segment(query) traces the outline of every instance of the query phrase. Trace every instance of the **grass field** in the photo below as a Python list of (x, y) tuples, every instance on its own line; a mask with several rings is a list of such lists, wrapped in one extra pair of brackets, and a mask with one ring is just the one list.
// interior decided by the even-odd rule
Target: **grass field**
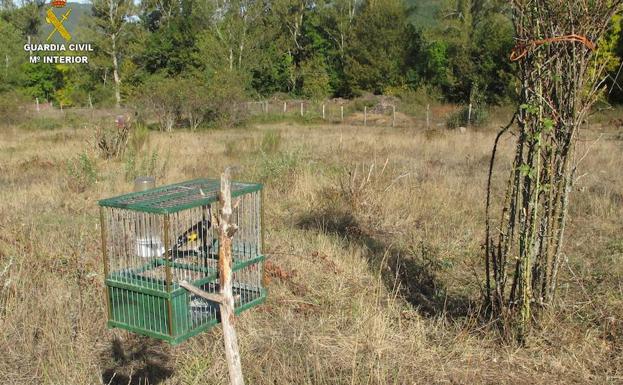
[[(491, 128), (461, 134), (455, 131), (331, 125), (297, 125), (277, 122), (236, 129), (165, 133), (149, 132), (120, 160), (102, 160), (93, 146), (93, 130), (78, 125), (51, 130), (3, 127), (0, 134), (0, 384), (227, 384), (227, 373), (219, 327), (175, 347), (106, 327), (97, 199), (132, 190), (131, 178), (144, 172), (156, 175), (159, 185), (203, 176), (216, 178), (227, 164), (237, 166), (237, 178), (265, 182), (269, 297), (265, 304), (240, 316), (237, 326), (247, 384), (623, 384), (623, 139), (615, 130), (584, 130), (577, 153), (582, 158), (574, 187), (559, 300), (535, 333), (540, 336), (523, 348), (504, 346), (488, 324), (477, 317), (483, 276), (484, 200), (487, 168), (495, 131)], [(498, 196), (509, 167), (514, 137), (503, 140), (495, 178)]]

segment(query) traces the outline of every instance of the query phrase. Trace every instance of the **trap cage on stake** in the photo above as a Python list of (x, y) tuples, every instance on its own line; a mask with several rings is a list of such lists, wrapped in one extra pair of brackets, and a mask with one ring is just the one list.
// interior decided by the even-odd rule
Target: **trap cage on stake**
[[(219, 180), (200, 179), (124, 195), (99, 201), (108, 317), (108, 326), (120, 328), (177, 344), (219, 323), (219, 304), (203, 298), (190, 292), (181, 286), (186, 282), (208, 293), (219, 293), (218, 258), (218, 233), (213, 224), (213, 214), (218, 213), (220, 184)], [(262, 283), (264, 257), (262, 253), (262, 184), (232, 182), (231, 196), (239, 202), (233, 210), (232, 220), (239, 226), (233, 238), (232, 283), (236, 314), (263, 302), (267, 295)]]

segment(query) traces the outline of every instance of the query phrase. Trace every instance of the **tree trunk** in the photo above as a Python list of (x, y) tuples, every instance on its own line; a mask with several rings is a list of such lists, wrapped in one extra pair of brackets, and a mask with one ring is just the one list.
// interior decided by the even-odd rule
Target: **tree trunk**
[(113, 76), (115, 83), (115, 92), (116, 108), (120, 108), (121, 102), (120, 88), (121, 84), (121, 80), (119, 74), (119, 73), (116, 44), (116, 36), (114, 33), (111, 37), (112, 41), (112, 51), (111, 56), (112, 54), (113, 68)]

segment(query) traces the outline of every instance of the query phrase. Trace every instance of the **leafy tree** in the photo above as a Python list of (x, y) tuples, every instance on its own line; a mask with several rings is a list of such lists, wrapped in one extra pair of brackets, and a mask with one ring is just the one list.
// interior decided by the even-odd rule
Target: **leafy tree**
[(407, 21), (408, 13), (405, 4), (400, 0), (366, 0), (361, 6), (353, 28), (353, 38), (350, 46), (347, 50), (346, 65), (346, 74), (351, 85), (358, 90), (366, 90), (381, 94), (387, 87), (397, 85), (404, 81), (404, 65), (408, 41), (416, 38), (413, 28), (407, 28)]
[(23, 43), (20, 32), (14, 26), (0, 18), (0, 34), (3, 38), (0, 41), (0, 58), (1, 62), (0, 77), (0, 92), (16, 87), (20, 80), (22, 74), (20, 69), (25, 60), (25, 54), (22, 48)]
[(426, 50), (432, 63), (424, 66), (430, 84), (440, 89), (449, 101), (466, 102), (483, 95), (486, 102), (499, 102), (509, 95), (512, 82), (512, 67), (508, 60), (508, 56), (513, 44), (512, 24), (507, 9), (508, 3), (500, 0), (451, 0), (445, 2), (441, 7), (437, 17), (439, 22), (429, 33), (429, 44)]
[(623, 18), (619, 13), (612, 18), (609, 28), (598, 48), (598, 55), (600, 63), (606, 66), (608, 73), (608, 92), (607, 96), (610, 101), (616, 103), (623, 103), (623, 65), (621, 61), (623, 57)]
[(9, 22), (26, 37), (34, 37), (38, 35), (41, 22), (41, 11), (45, 4), (45, 0), (20, 0), (20, 7), (16, 7), (12, 0), (4, 0), (2, 4), (2, 18)]
[(302, 79), (301, 94), (307, 98), (315, 100), (321, 100), (330, 95), (331, 89), (330, 80), (327, 68), (327, 66), (323, 57), (318, 55), (304, 61), (301, 65), (301, 77)]
[(110, 60), (115, 89), (115, 97), (116, 107), (119, 107), (121, 103), (121, 91), (122, 77), (120, 71), (121, 63), (126, 52), (127, 42), (127, 24), (133, 12), (133, 2), (130, 0), (93, 0), (92, 12), (95, 29), (100, 38), (96, 41), (97, 48), (110, 57)]
[(63, 75), (55, 65), (46, 65), (25, 63), (22, 67), (22, 71), (24, 71), (24, 86), (27, 92), (31, 97), (49, 101), (55, 100), (55, 95), (57, 91), (63, 88)]

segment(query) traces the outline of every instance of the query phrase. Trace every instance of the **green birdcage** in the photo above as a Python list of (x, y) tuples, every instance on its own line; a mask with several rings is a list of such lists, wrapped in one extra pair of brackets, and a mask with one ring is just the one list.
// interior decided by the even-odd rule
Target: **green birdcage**
[[(219, 323), (219, 305), (193, 294), (179, 285), (185, 281), (208, 293), (219, 293), (218, 260), (218, 233), (212, 223), (213, 213), (218, 213), (220, 181), (216, 180), (200, 179), (124, 195), (99, 201), (108, 316), (108, 326), (120, 328), (177, 344)], [(232, 198), (239, 201), (233, 211), (232, 220), (239, 227), (233, 239), (232, 281), (236, 314), (263, 302), (267, 294), (262, 285), (263, 264), (262, 243), (262, 184), (232, 182)]]

